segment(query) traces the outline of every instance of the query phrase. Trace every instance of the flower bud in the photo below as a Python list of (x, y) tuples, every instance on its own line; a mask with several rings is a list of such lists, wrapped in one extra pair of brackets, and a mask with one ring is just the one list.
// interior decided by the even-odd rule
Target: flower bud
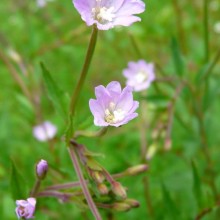
[(112, 184), (112, 191), (115, 195), (121, 199), (126, 199), (127, 196), (125, 188), (118, 182), (114, 181)]
[(29, 198), (26, 200), (16, 200), (16, 206), (17, 206), (15, 210), (17, 216), (20, 220), (20, 218), (25, 219), (30, 219), (35, 217), (33, 216), (35, 211), (36, 201), (36, 199), (34, 198)]
[(128, 168), (126, 171), (127, 174), (132, 175), (136, 175), (143, 172), (147, 170), (148, 166), (145, 164), (141, 164), (133, 167)]
[(155, 154), (157, 150), (157, 146), (153, 144), (154, 145), (150, 145), (147, 152), (146, 156), (146, 160), (151, 160)]
[(113, 207), (113, 210), (121, 212), (130, 210), (131, 208), (131, 206), (129, 204), (125, 203), (121, 202), (123, 203), (114, 203), (112, 209)]
[(36, 173), (38, 178), (40, 179), (44, 179), (47, 173), (48, 169), (48, 165), (47, 161), (43, 160), (40, 160), (37, 165), (36, 168)]
[(127, 199), (123, 201), (125, 203), (129, 205), (134, 208), (136, 208), (140, 206), (140, 204), (137, 200), (131, 199)]
[(101, 195), (107, 195), (109, 191), (106, 185), (102, 183), (97, 185), (98, 190)]
[(167, 152), (168, 151), (170, 150), (172, 146), (172, 142), (170, 138), (169, 138), (165, 140), (164, 148)]
[(99, 184), (103, 182), (105, 180), (105, 176), (101, 173), (103, 172), (97, 171), (92, 171), (91, 174), (91, 176), (95, 182)]

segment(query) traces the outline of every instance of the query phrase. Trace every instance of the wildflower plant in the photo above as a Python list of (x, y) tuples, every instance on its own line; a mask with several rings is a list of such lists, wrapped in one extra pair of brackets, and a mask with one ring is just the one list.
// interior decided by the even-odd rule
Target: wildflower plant
[[(209, 123), (211, 117), (212, 99), (218, 98), (218, 77), (212, 78), (211, 74), (220, 57), (220, 50), (211, 58), (210, 47), (216, 43), (209, 44), (208, 23), (208, 1), (204, 0), (204, 59), (198, 63), (187, 58), (188, 51), (183, 26), (178, 29), (178, 40), (174, 37), (170, 41), (171, 63), (164, 49), (153, 45), (160, 43), (157, 38), (152, 39), (145, 34), (152, 31), (162, 36), (166, 36), (160, 29), (167, 21), (170, 10), (166, 11), (155, 22), (163, 21), (161, 27), (154, 26), (154, 21), (148, 20), (138, 24), (146, 7), (144, 1), (138, 0), (72, 0), (71, 13), (65, 13), (65, 7), (58, 1), (47, 5), (48, 1), (38, 0), (27, 4), (19, 1), (12, 6), (21, 9), (22, 15), (27, 10), (30, 19), (25, 19), (25, 26), (33, 35), (33, 39), (24, 35), (24, 43), (28, 46), (25, 51), (20, 52), (21, 42), (15, 49), (4, 34), (0, 33), (0, 58), (23, 94), (16, 95), (19, 128), (11, 125), (7, 131), (4, 121), (12, 118), (6, 105), (5, 115), (0, 118), (0, 138), (9, 135), (1, 140), (2, 145), (8, 143), (18, 148), (13, 151), (10, 147), (11, 171), (11, 190), (13, 198), (13, 216), (22, 219), (42, 218), (53, 219), (65, 218), (70, 219), (162, 219), (200, 219), (207, 214), (219, 209), (218, 168), (214, 163), (217, 159), (217, 151), (215, 147), (208, 149), (212, 142), (208, 135), (214, 126)], [(178, 1), (172, 1), (180, 26), (182, 21)], [(81, 51), (81, 41), (88, 44), (84, 60)], [(4, 165), (0, 160), (0, 177), (7, 176)], [(38, 35), (30, 25), (36, 23), (41, 29), (42, 33)], [(188, 209), (181, 209), (183, 198), (187, 198)], [(54, 19), (50, 10), (59, 11), (59, 19)], [(198, 171), (197, 154), (202, 158), (202, 165)], [(3, 195), (4, 207), (9, 203), (8, 197)], [(21, 25), (19, 20), (14, 22), (12, 14), (11, 24)], [(181, 159), (185, 162), (181, 166), (182, 170), (177, 169)], [(197, 74), (192, 74), (200, 64), (201, 68)], [(37, 60), (37, 69), (31, 61), (32, 58)], [(33, 41), (33, 50), (29, 51), (29, 44)], [(181, 127), (181, 132), (176, 132), (175, 127)], [(25, 142), (18, 141), (23, 134)], [(91, 37), (87, 38), (88, 30), (91, 30)], [(44, 46), (40, 46), (41, 40), (46, 42)], [(157, 51), (155, 57), (151, 54), (153, 50)], [(2, 152), (2, 158), (10, 159)], [(191, 178), (186, 166), (190, 166)], [(185, 187), (193, 186), (185, 193)], [(3, 179), (1, 186), (8, 185)], [(199, 177), (204, 169), (204, 178)], [(63, 85), (62, 77), (66, 77), (66, 81)], [(146, 23), (152, 23), (151, 30)], [(3, 215), (9, 211), (3, 208)], [(44, 10), (36, 10), (36, 2), (38, 7)], [(153, 14), (149, 5), (150, 17)], [(130, 212), (117, 215), (117, 212), (126, 212)], [(141, 178), (135, 176), (145, 173)], [(71, 60), (67, 68), (67, 59)], [(8, 105), (14, 110), (15, 105)], [(174, 179), (169, 177), (174, 172)], [(203, 193), (205, 188), (209, 195)], [(2, 219), (11, 219), (11, 215), (7, 217)], [(48, 70), (55, 68), (54, 73)], [(196, 143), (196, 149), (191, 148)], [(194, 195), (196, 201), (191, 201)], [(22, 170), (22, 163), (26, 171)], [(52, 201), (54, 205), (47, 205)], [(114, 28), (121, 27), (119, 31)], [(75, 208), (68, 211), (71, 206)], [(183, 188), (178, 187), (183, 183)], [(155, 1), (154, 5), (160, 5)], [(59, 59), (65, 55), (65, 59)], [(178, 185), (173, 187), (178, 181)]]

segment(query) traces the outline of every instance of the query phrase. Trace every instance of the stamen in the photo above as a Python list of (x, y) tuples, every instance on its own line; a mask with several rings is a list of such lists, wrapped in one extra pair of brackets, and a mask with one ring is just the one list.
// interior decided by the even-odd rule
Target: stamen
[[(92, 8), (92, 14), (94, 18), (95, 19), (99, 22), (103, 24), (110, 22), (115, 18), (115, 14), (113, 13), (114, 9), (114, 7), (107, 8), (105, 7), (99, 7), (98, 5), (94, 8)], [(97, 2), (101, 2), (101, 0), (96, 0)]]
[(115, 109), (115, 105), (116, 107), (115, 103), (111, 102), (109, 104), (109, 108), (105, 109), (105, 121), (108, 123), (114, 124), (121, 121), (125, 118), (125, 111), (124, 111), (120, 109)]

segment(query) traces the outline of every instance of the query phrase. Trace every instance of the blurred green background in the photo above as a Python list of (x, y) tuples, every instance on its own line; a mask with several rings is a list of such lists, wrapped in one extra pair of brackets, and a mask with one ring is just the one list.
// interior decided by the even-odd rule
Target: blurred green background
[[(99, 32), (98, 41), (91, 67), (77, 107), (77, 118), (75, 125), (77, 129), (94, 129), (92, 116), (88, 106), (88, 100), (94, 97), (94, 87), (101, 84), (105, 85), (114, 80), (120, 81), (124, 87), (125, 83), (122, 73), (128, 62), (140, 59), (155, 63), (157, 80), (145, 93), (135, 94), (135, 98), (141, 102), (141, 107), (138, 111), (141, 116), (121, 128), (110, 128), (106, 135), (100, 138), (80, 138), (79, 141), (87, 146), (92, 151), (104, 154), (105, 158), (99, 157), (98, 161), (111, 173), (121, 172), (127, 168), (142, 163), (148, 163), (149, 169), (146, 173), (121, 179), (122, 184), (128, 188), (128, 197), (137, 199), (141, 204), (139, 208), (111, 215), (106, 211), (100, 211), (104, 219), (153, 219), (164, 220), (213, 219), (220, 219), (219, 201), (220, 197), (220, 90), (220, 65), (219, 61), (220, 35), (220, 0), (178, 0), (156, 1), (148, 0), (146, 11), (140, 15), (142, 21), (131, 26)], [(65, 93), (67, 101), (76, 84), (84, 59), (91, 31), (81, 19), (70, 0), (61, 1), (57, 0), (51, 1), (43, 8), (38, 8), (35, 0), (1, 0), (0, 5), (0, 89), (0, 219), (6, 220), (15, 219), (15, 203), (10, 190), (14, 180), (11, 176), (12, 172), (12, 161), (22, 178), (22, 192), (27, 197), (35, 181), (35, 163), (42, 158), (49, 162), (50, 170), (42, 187), (57, 183), (72, 181), (77, 179), (63, 140), (66, 123), (56, 110), (48, 96), (43, 80), (40, 62), (44, 63), (58, 86)], [(64, 219), (94, 219), (89, 211), (85, 213), (73, 203), (64, 204), (53, 198), (39, 198), (35, 220)], [(56, 139), (49, 143), (38, 142), (32, 135), (33, 126), (42, 120), (49, 120), (59, 128)], [(13, 72), (17, 72), (25, 85), (35, 105), (31, 103), (23, 92), (15, 79)], [(140, 146), (144, 144), (154, 153), (148, 162)], [(166, 149), (166, 140), (171, 142), (171, 149)], [(168, 125), (172, 131), (167, 139)], [(200, 218), (199, 215), (207, 210), (207, 214)], [(159, 135), (154, 135), (162, 125)]]

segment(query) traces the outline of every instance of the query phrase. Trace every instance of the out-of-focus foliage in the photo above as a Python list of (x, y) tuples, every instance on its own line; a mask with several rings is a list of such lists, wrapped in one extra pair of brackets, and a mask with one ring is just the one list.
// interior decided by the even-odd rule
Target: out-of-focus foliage
[[(194, 219), (207, 210), (204, 220), (220, 219), (220, 211), (217, 204), (220, 193), (220, 122), (220, 64), (217, 60), (209, 75), (207, 72), (212, 65), (220, 46), (220, 33), (214, 28), (220, 20), (220, 0), (208, 0), (208, 31), (204, 27), (204, 0), (182, 0), (154, 1), (148, 0), (146, 11), (140, 15), (143, 21), (126, 28), (117, 28), (99, 33), (97, 45), (89, 73), (78, 103), (74, 125), (78, 129), (94, 130), (93, 119), (88, 106), (88, 100), (94, 97), (94, 87), (101, 84), (105, 85), (114, 79), (125, 85), (125, 80), (122, 75), (122, 71), (130, 60), (143, 59), (155, 63), (157, 80), (145, 93), (135, 93), (135, 98), (141, 102), (138, 118), (121, 128), (110, 128), (105, 136), (97, 138), (80, 138), (79, 141), (87, 146), (92, 151), (104, 154), (104, 158), (98, 158), (99, 162), (111, 173), (120, 172), (131, 166), (145, 162), (149, 163), (149, 169), (146, 174), (121, 179), (124, 186), (128, 187), (128, 196), (138, 200), (141, 206), (128, 212), (113, 213), (114, 219), (136, 219), (181, 220)], [(35, 0), (2, 0), (0, 4), (0, 89), (0, 196), (0, 219), (16, 219), (14, 198), (18, 195), (23, 187), (23, 193), (31, 190), (35, 182), (35, 163), (41, 159), (47, 160), (50, 168), (42, 187), (65, 181), (73, 181), (77, 179), (63, 140), (67, 124), (65, 117), (69, 100), (78, 79), (83, 63), (91, 31), (81, 19), (70, 0), (61, 1), (57, 0), (51, 1), (43, 8), (37, 8)], [(93, 219), (89, 211), (85, 212), (73, 203), (61, 203), (53, 198), (38, 198), (36, 220), (63, 219)], [(32, 134), (32, 127), (44, 120), (52, 121), (58, 128), (57, 138), (49, 143), (42, 143), (35, 140)], [(148, 162), (141, 148), (144, 142), (153, 152), (151, 159)], [(14, 74), (14, 69), (18, 73), (27, 90), (21, 89)], [(205, 48), (204, 31), (209, 36), (208, 57)], [(108, 211), (100, 211), (104, 219), (110, 219)], [(17, 184), (13, 181), (25, 181), (25, 187)], [(45, 66), (42, 72), (41, 61)], [(20, 174), (22, 179), (18, 180)]]

